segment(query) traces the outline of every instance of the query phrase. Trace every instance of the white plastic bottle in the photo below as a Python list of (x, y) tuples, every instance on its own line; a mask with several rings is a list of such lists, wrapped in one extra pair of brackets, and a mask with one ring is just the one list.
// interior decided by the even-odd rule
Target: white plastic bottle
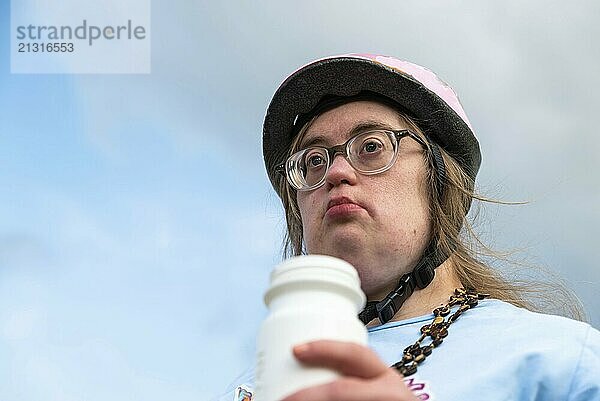
[(309, 255), (288, 259), (276, 267), (272, 273), (270, 288), (265, 292), (264, 300), (270, 312), (261, 327), (257, 341), (257, 355), (255, 401), (277, 401), (300, 389), (332, 381), (339, 377), (338, 373), (329, 369), (302, 366), (294, 357), (292, 351), (293, 346), (313, 340), (328, 339), (367, 344), (367, 330), (357, 317), (358, 312), (364, 307), (366, 299), (361, 289), (358, 274), (351, 264), (337, 258), (320, 255)]

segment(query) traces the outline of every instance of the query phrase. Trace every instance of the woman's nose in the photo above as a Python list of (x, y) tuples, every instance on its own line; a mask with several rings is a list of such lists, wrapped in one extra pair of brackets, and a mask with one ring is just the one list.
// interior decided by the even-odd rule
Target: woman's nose
[(344, 183), (347, 184), (352, 185), (356, 183), (357, 176), (357, 172), (350, 164), (347, 159), (343, 155), (338, 153), (334, 157), (333, 161), (332, 161), (326, 174), (326, 182), (332, 187), (340, 185)]

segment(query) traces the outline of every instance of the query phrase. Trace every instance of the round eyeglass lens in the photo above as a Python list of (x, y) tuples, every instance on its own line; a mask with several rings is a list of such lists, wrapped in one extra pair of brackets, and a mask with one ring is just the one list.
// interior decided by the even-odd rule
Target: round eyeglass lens
[(371, 131), (359, 135), (354, 138), (349, 145), (349, 155), (350, 161), (354, 168), (363, 173), (376, 173), (386, 169), (393, 163), (396, 153), (396, 149), (397, 141), (391, 136), (392, 134), (385, 131)]
[(319, 183), (324, 177), (328, 168), (329, 160), (327, 149), (315, 147), (316, 148), (308, 148), (304, 153), (299, 164), (300, 169), (303, 173), (303, 175), (306, 186), (311, 187)]

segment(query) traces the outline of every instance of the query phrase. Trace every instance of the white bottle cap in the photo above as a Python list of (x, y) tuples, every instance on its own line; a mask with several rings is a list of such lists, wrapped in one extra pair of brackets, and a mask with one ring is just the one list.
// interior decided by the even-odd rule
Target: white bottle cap
[(366, 302), (366, 298), (360, 287), (360, 281), (356, 269), (349, 263), (341, 259), (330, 256), (322, 255), (306, 255), (299, 257), (295, 257), (287, 260), (278, 265), (272, 272), (270, 277), (271, 281), (270, 287), (264, 295), (265, 304), (269, 305), (271, 301), (276, 295), (297, 283), (317, 282), (336, 287), (336, 289), (349, 295), (359, 310), (363, 308)]

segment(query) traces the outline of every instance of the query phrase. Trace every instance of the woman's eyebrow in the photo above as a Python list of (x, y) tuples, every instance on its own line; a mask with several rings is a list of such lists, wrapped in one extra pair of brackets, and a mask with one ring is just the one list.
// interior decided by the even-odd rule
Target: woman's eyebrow
[[(393, 128), (388, 124), (376, 121), (367, 120), (359, 123), (352, 128), (348, 133), (346, 137), (348, 138), (362, 132), (375, 129), (393, 130), (398, 128)], [(300, 149), (304, 149), (311, 146), (319, 144), (320, 145), (327, 143), (327, 136), (322, 134), (318, 134), (306, 140), (303, 140), (298, 148)]]

